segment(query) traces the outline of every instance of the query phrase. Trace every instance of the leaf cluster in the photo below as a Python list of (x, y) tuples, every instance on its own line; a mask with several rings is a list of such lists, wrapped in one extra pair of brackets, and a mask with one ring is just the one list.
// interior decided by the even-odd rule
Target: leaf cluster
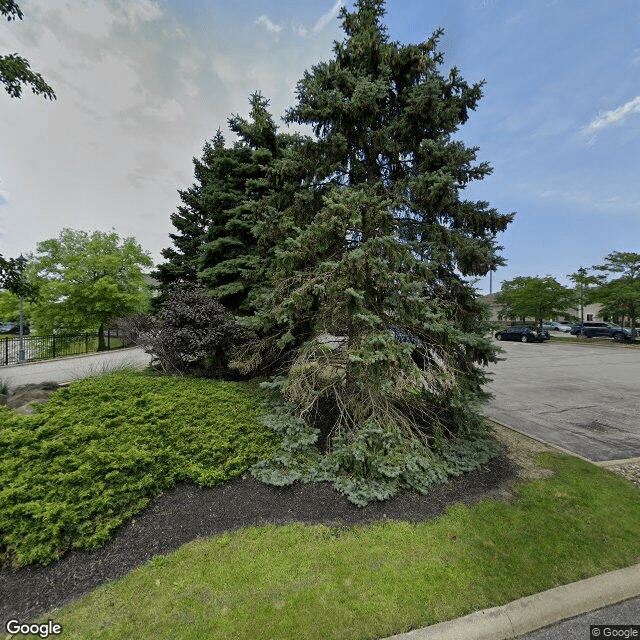
[[(0, 84), (4, 85), (6, 92), (13, 98), (20, 98), (23, 84), (30, 85), (34, 94), (41, 94), (51, 100), (56, 99), (54, 91), (44, 80), (40, 74), (32, 71), (29, 62), (24, 58), (15, 53), (0, 57)], [(14, 0), (0, 0), (0, 14), (6, 17), (9, 22), (16, 19), (23, 20), (23, 13)]]
[(297, 481), (306, 482), (330, 482), (354, 504), (364, 506), (372, 501), (388, 499), (404, 489), (426, 494), (432, 485), (481, 467), (501, 453), (499, 445), (481, 433), (468, 434), (463, 438), (444, 440), (432, 448), (408, 440), (399, 432), (383, 428), (370, 419), (356, 431), (343, 433), (333, 439), (331, 451), (322, 454), (317, 445), (319, 431), (291, 413), (292, 406), (283, 403), (271, 403), (269, 411), (258, 420), (281, 438), (277, 452), (271, 457), (260, 461), (251, 467), (251, 473), (262, 482), (278, 486), (290, 485)]

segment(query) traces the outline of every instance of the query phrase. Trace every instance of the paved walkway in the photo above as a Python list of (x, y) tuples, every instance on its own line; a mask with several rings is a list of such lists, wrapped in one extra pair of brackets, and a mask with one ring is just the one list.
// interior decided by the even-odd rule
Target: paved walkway
[(6, 382), (10, 390), (18, 386), (33, 383), (52, 381), (62, 383), (71, 381), (126, 366), (142, 368), (150, 363), (151, 357), (139, 348), (135, 347), (92, 354), (60, 358), (32, 363), (19, 364), (0, 367), (0, 382)]

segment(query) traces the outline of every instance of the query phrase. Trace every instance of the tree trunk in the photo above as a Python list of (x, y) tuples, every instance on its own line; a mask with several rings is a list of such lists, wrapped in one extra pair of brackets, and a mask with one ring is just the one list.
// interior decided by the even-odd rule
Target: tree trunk
[(104, 325), (102, 322), (99, 327), (98, 334), (98, 351), (102, 351), (106, 350), (104, 331)]

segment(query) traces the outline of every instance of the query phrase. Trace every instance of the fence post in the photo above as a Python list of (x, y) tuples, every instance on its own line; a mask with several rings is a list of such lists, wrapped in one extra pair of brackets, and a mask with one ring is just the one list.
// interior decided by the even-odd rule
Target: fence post
[(7, 336), (5, 339), (5, 365), (8, 365), (8, 342), (9, 338)]
[(56, 351), (55, 346), (56, 348), (55, 341), (55, 334), (52, 334), (52, 356), (54, 359), (56, 355)]
[(88, 350), (89, 342), (88, 332), (85, 332), (85, 353), (88, 354)]

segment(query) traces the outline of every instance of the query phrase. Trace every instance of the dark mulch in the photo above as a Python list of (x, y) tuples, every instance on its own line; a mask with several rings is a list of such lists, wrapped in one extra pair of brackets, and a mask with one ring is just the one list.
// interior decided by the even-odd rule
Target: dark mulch
[(118, 530), (103, 548), (93, 551), (71, 551), (58, 561), (47, 566), (35, 565), (14, 572), (0, 571), (0, 621), (17, 618), (23, 621), (32, 621), (41, 614), (74, 600), (104, 583), (121, 577), (159, 554), (166, 554), (193, 540), (251, 525), (278, 524), (297, 522), (335, 526), (347, 526), (389, 520), (421, 521), (442, 514), (447, 505), (458, 502), (470, 504), (487, 497), (497, 497), (516, 478), (517, 468), (507, 457), (503, 456), (493, 460), (484, 468), (437, 486), (426, 496), (406, 491), (388, 501), (372, 503), (363, 508), (355, 506), (326, 483), (298, 484), (289, 487), (277, 488), (263, 484), (248, 475), (213, 489), (202, 489), (188, 483), (183, 483), (155, 499), (131, 521)]

